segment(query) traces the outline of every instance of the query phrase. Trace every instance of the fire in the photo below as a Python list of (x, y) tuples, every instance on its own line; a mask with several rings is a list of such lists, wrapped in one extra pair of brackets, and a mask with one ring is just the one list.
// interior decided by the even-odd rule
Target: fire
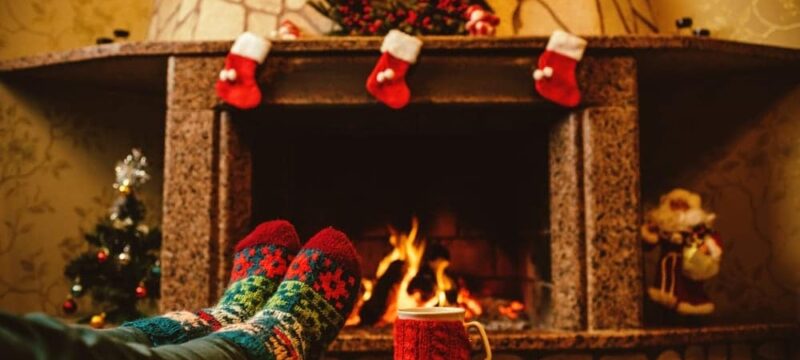
[(498, 307), (499, 313), (507, 318), (511, 320), (515, 320), (519, 318), (524, 309), (524, 305), (518, 301), (513, 301), (506, 305), (502, 305)]
[[(426, 240), (419, 235), (419, 219), (413, 216), (411, 223), (411, 228), (407, 234), (389, 226), (389, 242), (392, 246), (392, 251), (379, 262), (375, 274), (375, 278), (362, 280), (363, 292), (353, 312), (347, 320), (346, 325), (350, 326), (362, 324), (385, 325), (393, 323), (398, 309), (417, 307), (456, 306), (464, 308), (468, 319), (474, 319), (485, 313), (480, 301), (470, 293), (462, 277), (457, 282), (446, 273), (450, 264), (449, 255), (445, 249), (437, 245), (430, 249)], [(515, 302), (500, 311), (512, 319), (520, 315), (522, 303)], [(432, 252), (426, 256), (426, 249)], [(455, 296), (448, 300), (448, 294)], [(420, 280), (424, 285), (419, 285)]]
[(389, 226), (390, 237), (389, 241), (394, 246), (394, 250), (380, 261), (376, 275), (377, 280), (381, 277), (393, 262), (399, 260), (404, 261), (405, 265), (405, 271), (402, 279), (396, 290), (394, 299), (390, 298), (386, 308), (387, 310), (381, 320), (384, 323), (393, 323), (396, 317), (396, 310), (404, 308), (418, 307), (426, 304), (420, 304), (419, 294), (408, 294), (409, 285), (416, 275), (418, 274), (426, 246), (426, 243), (424, 239), (417, 240), (419, 225), (419, 221), (417, 217), (412, 217), (411, 229), (408, 234), (402, 233)]

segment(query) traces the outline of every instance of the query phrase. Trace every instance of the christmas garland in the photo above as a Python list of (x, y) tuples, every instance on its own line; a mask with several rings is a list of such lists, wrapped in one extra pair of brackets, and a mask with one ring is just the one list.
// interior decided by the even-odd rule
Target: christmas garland
[(338, 26), (330, 35), (385, 35), (389, 30), (396, 29), (412, 35), (461, 35), (467, 33), (466, 25), (468, 20), (465, 13), (471, 5), (478, 5), (487, 10), (491, 10), (484, 0), (389, 0), (379, 1), (357, 0), (312, 0), (308, 3), (320, 13), (335, 22)]

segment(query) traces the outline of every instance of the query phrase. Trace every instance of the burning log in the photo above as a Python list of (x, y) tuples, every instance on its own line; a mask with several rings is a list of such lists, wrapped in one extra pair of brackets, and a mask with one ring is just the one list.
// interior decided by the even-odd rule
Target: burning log
[(398, 286), (404, 275), (405, 269), (405, 262), (398, 260), (394, 260), (388, 267), (380, 278), (376, 282), (372, 290), (372, 293), (369, 299), (365, 301), (359, 312), (362, 325), (375, 325), (381, 320), (388, 306), (396, 292)]

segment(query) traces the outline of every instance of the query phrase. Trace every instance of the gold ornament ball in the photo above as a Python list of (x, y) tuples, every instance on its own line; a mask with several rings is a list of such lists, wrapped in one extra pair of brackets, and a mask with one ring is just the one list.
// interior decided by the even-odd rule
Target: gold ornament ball
[(106, 314), (104, 313), (100, 313), (102, 314), (95, 315), (91, 317), (90, 324), (91, 327), (97, 329), (103, 328), (105, 325), (105, 320)]

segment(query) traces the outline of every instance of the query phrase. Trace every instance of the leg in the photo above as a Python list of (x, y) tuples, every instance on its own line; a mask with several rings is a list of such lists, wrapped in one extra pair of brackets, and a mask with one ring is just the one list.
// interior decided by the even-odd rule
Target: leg
[(291, 264), (275, 295), (269, 300), (265, 308), (246, 322), (222, 328), (208, 337), (228, 340), (237, 345), (252, 359), (318, 359), (341, 329), (357, 298), (361, 280), (359, 262), (355, 249), (343, 233), (330, 228), (322, 231), (310, 239)]
[(117, 337), (107, 336), (105, 331), (97, 331), (89, 328), (65, 325), (54, 319), (42, 314), (37, 314), (21, 317), (0, 313), (0, 350), (4, 358), (13, 359), (88, 359), (93, 360), (110, 359), (133, 360), (188, 360), (192, 359), (215, 360), (245, 360), (247, 356), (232, 344), (222, 339), (205, 338), (191, 341), (183, 345), (173, 345), (156, 348), (150, 348), (140, 343), (122, 341)]
[[(237, 244), (231, 276), (231, 283), (216, 306), (192, 312), (188, 311), (177, 311), (124, 324), (122, 329), (112, 331), (109, 335), (128, 341), (127, 337), (136, 335), (137, 331), (146, 335), (149, 344), (156, 346), (181, 343), (208, 335), (224, 326), (242, 322), (251, 317), (256, 311), (260, 310), (276, 290), (281, 279), (286, 272), (287, 267), (299, 247), (298, 237), (293, 226), (286, 221), (276, 220), (262, 223), (250, 234)], [(125, 329), (137, 330), (127, 333)]]

